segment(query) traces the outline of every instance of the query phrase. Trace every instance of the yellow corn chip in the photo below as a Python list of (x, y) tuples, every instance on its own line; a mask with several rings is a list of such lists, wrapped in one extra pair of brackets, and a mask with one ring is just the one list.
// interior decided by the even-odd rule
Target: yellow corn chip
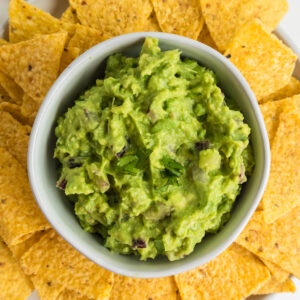
[(13, 101), (15, 103), (19, 105), (22, 103), (23, 91), (13, 80), (1, 72), (0, 73), (0, 84), (6, 91), (9, 96)]
[(266, 97), (275, 91), (282, 88), (288, 84), (294, 69), (297, 57), (290, 48), (286, 46), (274, 35), (267, 32), (258, 20), (244, 25), (227, 49), (224, 55), (239, 69), (250, 85), (258, 101), (263, 98)]
[(69, 6), (62, 15), (60, 19), (63, 22), (72, 23), (70, 24), (75, 24), (80, 23), (77, 16), (76, 11), (76, 10)]
[(216, 49), (214, 50), (218, 50), (217, 46), (213, 40), (210, 34), (206, 24), (204, 24), (203, 29), (202, 29), (198, 38), (198, 41), (205, 44), (210, 47)]
[(6, 300), (18, 300), (27, 299), (33, 290), (32, 285), (30, 281), (27, 276), (23, 273), (20, 266), (17, 261), (13, 257), (8, 248), (0, 236), (0, 299)]
[(22, 242), (38, 231), (44, 230), (50, 227), (38, 207), (33, 197), (27, 177), (26, 173), (22, 166), (4, 149), (0, 147), (0, 229), (0, 233), (4, 240), (10, 247)]
[(270, 32), (275, 28), (288, 9), (288, 4), (286, 0), (229, 0), (225, 1), (221, 0), (199, 0), (201, 3), (202, 12), (206, 23), (213, 39), (220, 50), (226, 50), (232, 40), (242, 26), (246, 23), (256, 18), (260, 19), (268, 27)]
[(75, 47), (67, 47), (69, 48), (64, 48), (64, 50), (61, 58), (60, 69), (60, 73), (74, 60), (78, 57), (80, 53), (80, 49)]
[(1, 85), (0, 86), (0, 103), (5, 102), (12, 102), (11, 98), (9, 96), (6, 91), (5, 91)]
[(276, 101), (273, 101), (260, 105), (260, 108), (263, 115), (265, 124), (269, 138), (270, 146), (272, 146), (273, 140), (277, 130), (279, 123), (279, 117), (282, 112), (294, 111), (296, 108), (298, 102), (300, 106), (300, 96), (296, 96), (292, 98), (288, 98)]
[(149, 2), (144, 0), (137, 0), (133, 1), (129, 0), (96, 0), (98, 1), (90, 0), (70, 0), (70, 5), (76, 10), (78, 18), (82, 24), (96, 29), (100, 31), (102, 35), (108, 38), (126, 33), (142, 31), (146, 18), (150, 14), (149, 9)]
[[(256, 255), (274, 263), (278, 266), (294, 275), (298, 278), (300, 278), (300, 254), (292, 254), (281, 252), (279, 248), (276, 244), (276, 222), (273, 224), (267, 224), (264, 220), (263, 211), (256, 211), (253, 215), (250, 221), (245, 228), (236, 241), (239, 244), (243, 246), (250, 251), (256, 254)], [(288, 218), (289, 214), (285, 217)]]
[[(21, 112), (21, 106), (8, 102), (1, 102), (0, 105), (0, 111), (8, 112), (12, 117), (23, 125), (32, 125), (31, 120), (23, 115)], [(30, 129), (28, 132), (30, 133)], [(1, 128), (1, 124), (0, 126)]]
[(100, 31), (99, 31), (95, 29), (84, 26), (78, 25), (77, 23), (75, 33), (71, 39), (68, 45), (69, 48), (73, 47), (74, 48), (78, 48), (80, 49), (80, 53), (82, 53), (99, 43), (103, 41), (104, 39)]
[(40, 299), (45, 300), (50, 300), (57, 299), (58, 297), (61, 293), (64, 288), (64, 284), (62, 283), (58, 283), (48, 280), (42, 276), (38, 276), (36, 275), (30, 277), (32, 281), (34, 286), (38, 293)]
[(169, 277), (149, 279), (141, 279), (126, 277), (118, 275), (115, 275), (114, 283), (110, 298), (110, 300), (122, 300), (135, 299), (144, 300), (153, 299), (176, 300), (178, 296), (178, 289), (175, 282), (173, 277)]
[(300, 161), (300, 113), (296, 114), (283, 112), (280, 116), (279, 125), (271, 147), (271, 155), (272, 159), (270, 173), (268, 182), (262, 201), (264, 212), (264, 218), (267, 223), (272, 223), (280, 217), (286, 214), (295, 207), (300, 205), (300, 169), (297, 163)]
[(300, 94), (300, 81), (293, 77), (292, 76), (288, 84), (279, 90), (262, 99), (261, 99), (260, 103), (266, 103), (266, 102), (278, 100), (283, 99), (289, 97), (291, 97), (295, 95)]
[(38, 231), (36, 232), (27, 239), (24, 241), (18, 244), (10, 246), (10, 249), (14, 256), (15, 257), (18, 259), (20, 259), (29, 248), (40, 240), (46, 233), (46, 231), (42, 230), (44, 231)]
[(176, 281), (179, 289), (181, 298), (182, 300), (201, 299), (224, 299), (229, 300), (244, 299), (259, 288), (270, 279), (270, 274), (268, 270), (255, 256), (245, 249), (239, 246), (234, 243), (225, 251), (216, 258), (206, 264), (195, 269), (175, 276)]
[(69, 33), (69, 37), (73, 35), (75, 28), (74, 24), (66, 23), (59, 20), (55, 18), (49, 14), (33, 6), (22, 0), (11, 0), (9, 7), (9, 38), (10, 42), (15, 43), (22, 41), (28, 40), (34, 38), (38, 34), (50, 34), (59, 32), (64, 31)]
[(21, 260), (22, 266), (25, 272), (29, 275), (37, 275), (42, 276), (54, 283), (62, 283), (70, 289), (81, 294), (80, 295), (89, 297), (95, 299), (108, 299), (110, 294), (113, 283), (113, 273), (110, 272), (98, 266), (82, 255), (60, 237), (55, 232), (51, 230), (27, 251), (23, 256)]
[(151, 13), (145, 21), (144, 26), (144, 27), (143, 31), (148, 32), (157, 32), (161, 31), (161, 29), (158, 23), (155, 12), (153, 9)]
[(271, 273), (274, 278), (279, 282), (283, 282), (287, 280), (289, 277), (290, 273), (282, 269), (275, 264), (265, 259), (261, 258), (261, 259), (263, 262), (267, 267)]
[(5, 40), (0, 38), (0, 46), (5, 45), (7, 45), (9, 43)]
[(0, 147), (6, 149), (22, 166), (25, 170), (27, 167), (27, 150), (30, 132), (28, 132), (28, 128), (24, 126), (14, 119), (10, 114), (6, 112), (0, 111)]
[[(0, 47), (0, 66), (2, 66), (8, 76), (14, 79), (17, 84), (30, 96), (39, 103), (41, 103), (44, 97), (55, 80), (59, 71), (60, 62), (66, 39), (66, 33), (60, 33), (56, 34), (39, 36), (31, 40)], [(16, 56), (21, 59), (16, 60)]]
[(281, 282), (277, 281), (273, 276), (267, 283), (257, 290), (254, 294), (258, 295), (276, 293), (280, 293), (295, 292), (296, 290), (295, 286), (292, 280), (290, 279), (285, 280), (287, 281)]
[(73, 291), (66, 289), (64, 290), (63, 290), (61, 294), (55, 299), (58, 300), (87, 300), (90, 299), (84, 296), (79, 296), (81, 295)]
[(32, 125), (34, 121), (36, 115), (38, 111), (40, 104), (38, 103), (28, 95), (24, 94), (23, 101), (21, 107), (21, 113), (28, 121), (29, 119), (29, 124)]
[(152, 0), (152, 1), (159, 25), (163, 32), (172, 33), (185, 36), (196, 40), (204, 24), (204, 20), (201, 12), (199, 0), (170, 0), (166, 1), (156, 0)]

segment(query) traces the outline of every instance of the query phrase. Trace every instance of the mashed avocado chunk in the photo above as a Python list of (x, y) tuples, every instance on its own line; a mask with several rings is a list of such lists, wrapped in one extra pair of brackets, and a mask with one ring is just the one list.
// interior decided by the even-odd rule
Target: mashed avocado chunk
[(166, 255), (169, 260), (178, 260), (191, 253), (196, 245), (201, 242), (206, 233), (216, 233), (228, 219), (234, 203), (254, 164), (249, 140), (250, 128), (243, 122), (244, 116), (227, 100), (217, 84), (215, 74), (195, 61), (187, 58), (181, 58), (179, 50), (161, 52), (157, 39), (146, 38), (139, 57), (135, 58), (116, 53), (108, 58), (104, 79), (97, 80), (96, 85), (84, 92), (75, 103), (59, 120), (55, 132), (57, 140), (54, 156), (61, 163), (60, 176), (57, 184), (74, 204), (74, 209), (83, 229), (89, 232), (100, 234), (103, 238), (105, 247), (117, 253), (138, 255), (142, 261), (160, 255)]

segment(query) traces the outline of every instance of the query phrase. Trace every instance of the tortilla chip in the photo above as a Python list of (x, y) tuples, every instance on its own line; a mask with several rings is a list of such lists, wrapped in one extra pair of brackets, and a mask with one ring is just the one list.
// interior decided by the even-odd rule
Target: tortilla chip
[(19, 105), (22, 103), (23, 91), (13, 80), (4, 74), (5, 73), (0, 72), (0, 85), (4, 88), (11, 99), (12, 99), (14, 103)]
[(13, 257), (8, 248), (0, 236), (0, 298), (4, 300), (7, 299), (12, 300), (16, 300), (27, 299), (33, 290), (32, 285), (29, 279), (22, 271), (20, 266), (17, 261)]
[(235, 0), (229, 0), (225, 1), (221, 0), (200, 0), (203, 16), (213, 39), (220, 50), (225, 50), (238, 32), (244, 24), (256, 18), (260, 19), (268, 28), (268, 32), (271, 32), (277, 25), (288, 9), (288, 4), (286, 0), (251, 0), (247, 1)]
[(0, 228), (0, 234), (8, 245), (10, 247), (22, 242), (38, 231), (48, 229), (50, 226), (42, 214), (33, 197), (27, 177), (26, 171), (10, 153), (4, 149), (0, 147)]
[[(281, 252), (279, 248), (276, 244), (276, 222), (273, 224), (267, 224), (264, 220), (263, 211), (256, 211), (253, 215), (250, 221), (245, 228), (236, 241), (239, 244), (255, 254), (260, 257), (274, 263), (280, 267), (284, 270), (290, 272), (298, 278), (300, 278), (300, 254), (292, 254)], [(289, 214), (285, 217), (288, 218)]]
[(34, 121), (39, 108), (40, 104), (38, 103), (28, 95), (24, 94), (22, 106), (21, 104), (21, 113), (23, 116), (29, 120), (29, 125), (33, 124)]
[(296, 290), (295, 286), (292, 280), (290, 279), (285, 280), (287, 281), (281, 282), (277, 281), (273, 276), (265, 285), (260, 288), (253, 294), (258, 295), (259, 295), (275, 293), (280, 293), (295, 292)]
[(153, 9), (151, 13), (145, 21), (144, 26), (144, 27), (143, 31), (148, 32), (160, 32), (161, 30), (161, 29), (158, 23), (155, 12)]
[(36, 232), (27, 239), (24, 241), (18, 244), (9, 247), (14, 256), (15, 257), (18, 259), (20, 259), (29, 248), (40, 240), (46, 233), (46, 231), (42, 230), (44, 231), (38, 231)]
[(87, 300), (90, 299), (84, 296), (79, 296), (81, 295), (73, 291), (66, 289), (64, 290), (63, 290), (61, 294), (55, 299), (58, 300)]
[(66, 242), (57, 234), (51, 229), (46, 235), (41, 238), (39, 242), (33, 245), (23, 256), (21, 260), (21, 263), (24, 270), (28, 275), (38, 275), (43, 277), (54, 283), (62, 283), (70, 289), (81, 294), (80, 295), (89, 297), (93, 299), (108, 299), (110, 294), (113, 283), (113, 273), (110, 272), (98, 266), (82, 255)]
[(130, 0), (100, 0), (96, 1), (92, 0), (70, 0), (70, 5), (76, 10), (78, 18), (82, 24), (98, 30), (107, 38), (116, 36), (127, 33), (142, 31), (146, 19), (150, 13), (148, 13), (149, 7), (148, 1), (142, 0), (138, 0), (134, 1)]
[(63, 22), (72, 23), (70, 24), (75, 24), (80, 23), (76, 13), (76, 10), (69, 6), (62, 15), (60, 19)]
[(174, 280), (174, 277), (169, 277), (149, 279), (143, 279), (133, 278), (117, 275), (115, 275), (114, 283), (113, 288), (111, 294), (110, 300), (118, 300), (137, 299), (142, 300), (155, 299), (174, 300), (178, 299), (178, 289)]
[[(31, 120), (23, 115), (21, 112), (21, 106), (8, 102), (1, 102), (0, 105), (0, 111), (8, 112), (12, 117), (23, 125), (32, 125)], [(1, 128), (1, 124), (0, 126)], [(29, 131), (30, 133), (30, 130)], [(28, 131), (27, 132), (28, 134)]]
[(170, 0), (166, 1), (156, 0), (152, 0), (152, 1), (159, 25), (163, 32), (172, 33), (188, 37), (193, 39), (197, 39), (203, 26), (204, 22), (200, 7), (199, 0)]
[(71, 37), (75, 30), (75, 26), (72, 24), (63, 22), (47, 13), (33, 6), (22, 0), (11, 0), (9, 7), (9, 38), (10, 42), (15, 43), (22, 41), (28, 40), (34, 38), (38, 34), (51, 34), (64, 31), (69, 33), (69, 37)]
[(244, 299), (259, 288), (270, 279), (270, 274), (267, 268), (252, 254), (250, 252), (234, 243), (227, 250), (211, 261), (206, 264), (195, 269), (181, 274), (175, 275), (175, 279), (179, 288), (180, 294), (182, 300), (199, 299)]
[(82, 26), (77, 24), (75, 33), (71, 39), (68, 45), (69, 48), (79, 48), (80, 50), (80, 54), (84, 52), (104, 40), (104, 38), (101, 33), (101, 32), (95, 29), (84, 26)]
[(272, 159), (270, 173), (268, 183), (262, 199), (265, 221), (268, 223), (272, 223), (280, 217), (286, 214), (295, 207), (300, 205), (300, 167), (296, 162), (300, 162), (300, 113), (296, 114), (283, 112), (280, 116), (279, 125), (271, 147), (271, 155)]
[(291, 97), (295, 95), (300, 94), (300, 81), (295, 78), (296, 77), (291, 77), (291, 78), (288, 84), (279, 90), (262, 99), (261, 99), (260, 103), (266, 103), (266, 102), (278, 100), (283, 99), (289, 97)]
[(57, 299), (57, 298), (61, 293), (64, 288), (64, 285), (60, 283), (53, 282), (49, 280), (48, 280), (42, 276), (30, 276), (31, 279), (35, 288), (37, 291), (40, 299), (45, 300), (50, 300)]
[(215, 43), (210, 34), (206, 24), (204, 24), (203, 29), (201, 31), (199, 36), (197, 40), (202, 43), (203, 43), (212, 48), (218, 51), (217, 45)]
[(296, 97), (288, 98), (276, 101), (273, 101), (260, 105), (261, 112), (262, 112), (269, 139), (270, 145), (271, 147), (278, 128), (279, 122), (279, 117), (282, 112), (285, 111), (285, 112), (294, 111), (299, 104), (299, 108), (300, 106), (300, 96), (294, 96)]
[[(30, 96), (39, 103), (41, 103), (49, 89), (57, 77), (59, 70), (60, 62), (66, 39), (66, 33), (59, 33), (57, 34), (39, 36), (31, 40), (0, 47), (0, 64), (7, 75), (14, 79), (17, 84)], [(21, 58), (16, 61), (15, 57)]]
[(0, 46), (5, 45), (9, 44), (7, 43), (9, 42), (5, 40), (0, 38)]
[(273, 263), (265, 259), (261, 258), (261, 259), (263, 262), (267, 267), (271, 273), (271, 274), (278, 282), (282, 282), (286, 281), (289, 277), (290, 273), (280, 268), (280, 267)]
[(78, 57), (80, 53), (80, 49), (75, 47), (67, 47), (69, 48), (64, 48), (64, 50), (61, 58), (60, 69), (60, 73), (70, 64), (71, 64), (73, 60), (74, 60)]
[(30, 132), (28, 132), (28, 128), (24, 126), (14, 119), (10, 114), (6, 112), (0, 111), (0, 147), (6, 149), (22, 166), (25, 170), (27, 167), (27, 151)]
[(239, 70), (248, 82), (254, 93), (258, 101), (274, 92), (282, 88), (288, 84), (294, 69), (297, 57), (290, 48), (286, 46), (274, 35), (267, 32), (262, 24), (257, 20), (243, 26), (227, 49), (224, 54)]
[(6, 91), (5, 91), (1, 85), (0, 86), (0, 103), (5, 102), (12, 102), (11, 98), (9, 96)]

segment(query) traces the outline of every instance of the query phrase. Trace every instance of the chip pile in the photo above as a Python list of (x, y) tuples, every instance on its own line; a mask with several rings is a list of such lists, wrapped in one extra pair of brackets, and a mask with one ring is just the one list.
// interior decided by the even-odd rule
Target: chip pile
[[(0, 38), (0, 249), (0, 299), (26, 299), (35, 288), (41, 299), (113, 299), (183, 299), (243, 299), (251, 295), (287, 292), (295, 292), (295, 287), (289, 275), (300, 276), (300, 81), (292, 76), (297, 58), (293, 51), (283, 44), (272, 32), (288, 9), (287, 0), (135, 0), (70, 0), (70, 5), (59, 20), (22, 0), (11, 0), (9, 10), (9, 42)], [(259, 206), (247, 226), (235, 242), (219, 256), (206, 264), (195, 269), (175, 276), (157, 279), (136, 279), (116, 275), (94, 264), (69, 245), (53, 230), (40, 211), (32, 195), (26, 171), (27, 163), (26, 158), (29, 136), (36, 113), (47, 92), (60, 73), (79, 55), (103, 40), (122, 34), (137, 31), (162, 31), (186, 36), (204, 43), (225, 55), (244, 75), (255, 94), (263, 114), (270, 141), (272, 158), (269, 182)]]

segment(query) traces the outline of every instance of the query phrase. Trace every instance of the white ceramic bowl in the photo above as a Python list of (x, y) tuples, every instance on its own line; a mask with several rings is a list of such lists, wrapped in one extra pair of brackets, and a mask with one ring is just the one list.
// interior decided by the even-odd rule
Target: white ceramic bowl
[[(209, 47), (196, 41), (175, 35), (163, 33), (133, 33), (120, 36), (101, 43), (90, 49), (74, 61), (58, 78), (48, 93), (39, 111), (32, 130), (30, 141), (28, 159), (28, 170), (33, 193), (41, 209), (51, 224), (59, 234), (79, 251), (98, 265), (117, 273), (131, 277), (148, 278), (168, 276), (194, 268), (209, 261), (226, 249), (236, 238), (250, 219), (260, 200), (266, 185), (270, 166), (270, 155), (268, 138), (261, 113), (255, 97), (248, 84), (238, 70), (223, 56)], [(236, 101), (252, 131), (251, 140), (254, 151), (256, 165), (253, 174), (243, 188), (241, 193), (236, 202), (230, 219), (218, 234), (207, 236), (201, 243), (197, 245), (193, 253), (181, 260), (171, 262), (164, 258), (160, 258), (143, 262), (136, 257), (116, 254), (112, 253), (101, 244), (99, 237), (83, 231), (78, 222), (71, 205), (62, 192), (56, 188), (56, 182), (58, 178), (56, 163), (53, 158), (55, 143), (54, 129), (58, 118), (71, 106), (78, 95), (88, 87), (95, 83), (96, 78), (103, 78), (106, 58), (117, 52), (122, 52), (130, 56), (138, 56), (145, 36), (158, 37), (162, 50), (180, 49), (183, 56), (189, 57), (215, 71), (222, 90), (230, 97)]]

